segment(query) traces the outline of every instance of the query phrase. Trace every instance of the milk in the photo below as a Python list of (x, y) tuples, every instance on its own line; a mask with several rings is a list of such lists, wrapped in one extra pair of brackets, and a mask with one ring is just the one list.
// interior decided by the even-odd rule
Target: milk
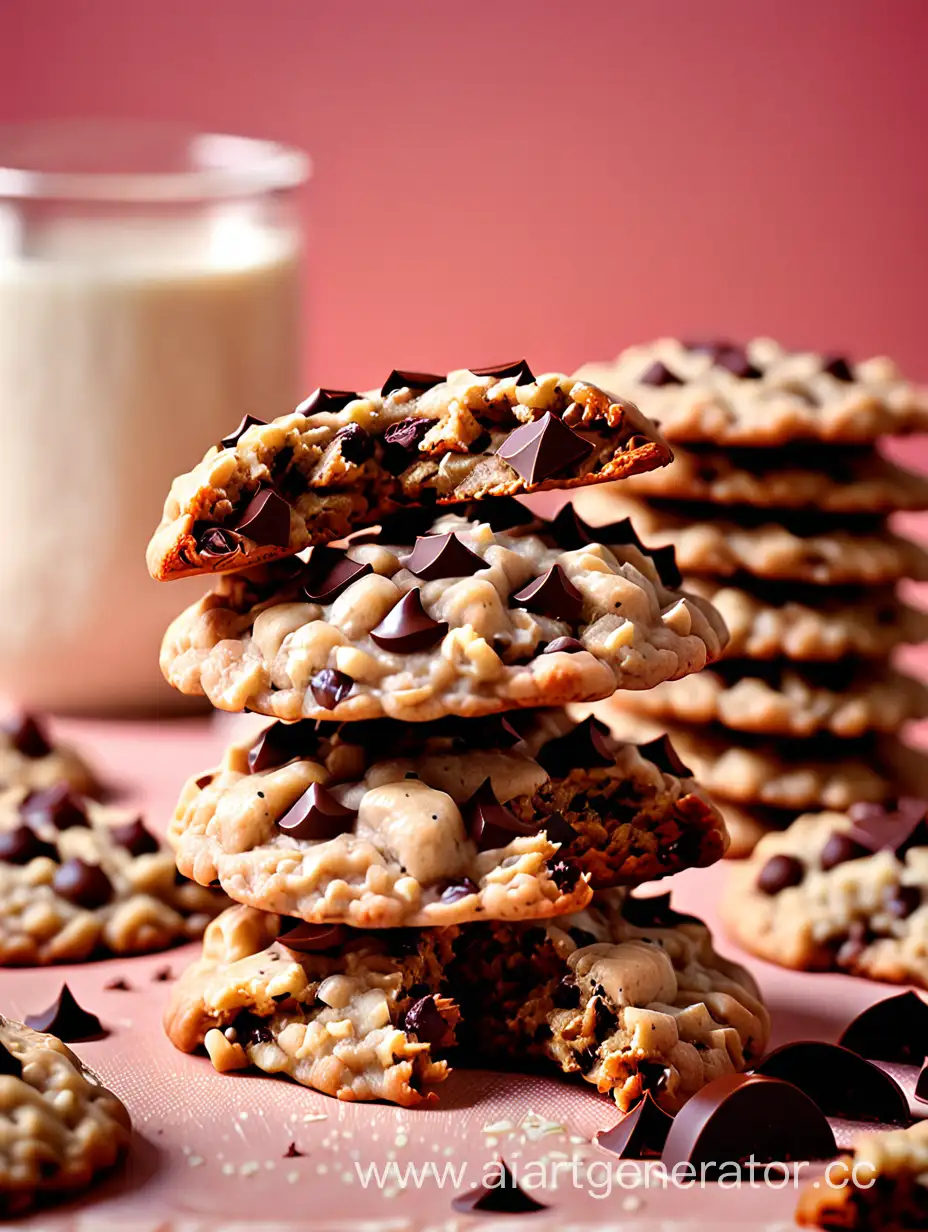
[(205, 588), (200, 580), (156, 584), (148, 576), (143, 555), (174, 475), (192, 468), (211, 444), (232, 431), (246, 412), (267, 420), (292, 408), (300, 396), (300, 246), (294, 233), (254, 223), (246, 205), (219, 204), (203, 219), (118, 220), (67, 218), (24, 227), (12, 206), (0, 205), (0, 694), (35, 708), (113, 712), (166, 710), (178, 704), (158, 670), (158, 649), (166, 624)]

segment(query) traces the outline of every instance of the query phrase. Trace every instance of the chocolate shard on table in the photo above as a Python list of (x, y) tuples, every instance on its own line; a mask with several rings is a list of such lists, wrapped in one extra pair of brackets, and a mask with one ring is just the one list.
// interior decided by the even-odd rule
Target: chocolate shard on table
[(547, 1209), (546, 1205), (533, 1198), (518, 1185), (506, 1164), (500, 1159), (498, 1163), (499, 1178), (498, 1183), (491, 1186), (480, 1184), (455, 1196), (451, 1204), (453, 1209), (463, 1214), (481, 1213), (494, 1214), (527, 1214)]
[(840, 1045), (869, 1060), (921, 1066), (928, 1052), (928, 1003), (915, 992), (908, 991), (882, 1000), (862, 1011), (843, 1031), (838, 1041)]
[(65, 1042), (76, 1042), (106, 1038), (110, 1032), (103, 1027), (98, 1016), (82, 1008), (71, 992), (67, 984), (63, 984), (60, 993), (53, 1003), (45, 1010), (25, 1017), (25, 1024), (34, 1030), (55, 1035)]
[(596, 1145), (625, 1160), (636, 1160), (661, 1156), (674, 1119), (658, 1105), (650, 1091), (645, 1091), (641, 1100), (611, 1129), (598, 1132), (593, 1139)]
[(587, 382), (555, 373), (535, 377), (525, 361), (474, 371), (461, 369), (446, 375), (395, 370), (378, 390), (356, 395), (346, 391), (318, 390), (293, 412), (265, 424), (251, 416), (221, 441), (191, 471), (175, 479), (148, 551), (149, 570), (156, 579), (246, 569), (314, 546), (333, 543), (402, 509), (486, 502), (488, 517), (493, 503), (522, 494), (596, 484), (668, 464), (671, 451), (654, 426), (633, 405)]
[(907, 1099), (901, 1087), (890, 1075), (858, 1054), (843, 1046), (808, 1040), (784, 1045), (767, 1055), (754, 1069), (754, 1073), (787, 1081), (798, 1087), (815, 1102), (826, 1116), (851, 1120), (905, 1126), (911, 1121)]

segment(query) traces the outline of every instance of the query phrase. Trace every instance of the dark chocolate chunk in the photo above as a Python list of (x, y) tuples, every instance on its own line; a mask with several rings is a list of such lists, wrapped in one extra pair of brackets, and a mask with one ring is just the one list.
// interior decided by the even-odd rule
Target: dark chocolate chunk
[(839, 355), (824, 357), (822, 365), (822, 371), (829, 374), (837, 380), (844, 382), (854, 382), (854, 375), (846, 358)]
[(564, 976), (552, 992), (552, 1002), (555, 1008), (564, 1009), (574, 1009), (579, 1007), (581, 1000), (581, 991), (573, 976)]
[(534, 613), (571, 623), (579, 622), (583, 613), (583, 596), (570, 581), (560, 565), (555, 564), (541, 576), (536, 578), (526, 586), (512, 595), (512, 601)]
[(486, 501), (475, 501), (466, 507), (466, 514), (469, 520), (488, 523), (495, 532), (503, 532), (527, 525), (534, 521), (537, 515), (514, 497), (502, 496)]
[(283, 548), (289, 546), (290, 538), (290, 505), (270, 486), (261, 486), (246, 505), (234, 529), (260, 546), (275, 546)]
[(309, 602), (324, 605), (330, 604), (354, 581), (373, 572), (372, 566), (368, 563), (359, 563), (350, 559), (345, 551), (326, 546), (315, 546), (312, 551), (303, 578), (303, 592)]
[(0, 1075), (12, 1076), (20, 1079), (22, 1075), (22, 1063), (14, 1054), (0, 1042)]
[(851, 838), (871, 852), (883, 850), (893, 850), (897, 856), (902, 857), (913, 847), (928, 846), (928, 800), (911, 797), (897, 799), (895, 809), (886, 805), (858, 802), (847, 811), (853, 825), (849, 832)]
[(418, 536), (427, 534), (435, 519), (434, 511), (414, 506), (395, 511), (380, 518), (377, 527), (372, 527), (352, 536), (350, 541), (353, 545), (377, 542), (393, 545), (407, 545), (414, 542)]
[(295, 1142), (290, 1142), (286, 1152), (284, 1153), (283, 1158), (298, 1158), (305, 1157), (305, 1153), (298, 1149)]
[(756, 883), (759, 890), (768, 895), (775, 895), (788, 888), (801, 884), (805, 875), (805, 868), (801, 861), (794, 857), (786, 854), (778, 854), (768, 859), (759, 872)]
[(404, 567), (420, 579), (430, 580), (467, 577), (489, 567), (488, 563), (467, 547), (455, 532), (441, 535), (431, 535), (417, 538), (413, 552), (400, 561)]
[(634, 1160), (659, 1156), (663, 1150), (673, 1119), (657, 1103), (650, 1091), (645, 1091), (638, 1103), (611, 1129), (598, 1132), (594, 1137), (595, 1144), (623, 1159)]
[(309, 720), (303, 720), (292, 723), (274, 722), (260, 734), (248, 753), (249, 770), (254, 773), (279, 767), (296, 758), (312, 756), (317, 751), (319, 737), (316, 722)]
[(673, 746), (669, 736), (665, 733), (661, 736), (637, 746), (640, 756), (656, 765), (663, 772), (678, 777), (693, 777), (693, 772), (682, 761)]
[(624, 518), (618, 521), (597, 528), (587, 528), (594, 537), (589, 541), (600, 543), (610, 548), (616, 546), (632, 546), (638, 549), (643, 555), (651, 555), (650, 551), (640, 540), (630, 518)]
[(373, 444), (369, 432), (358, 423), (351, 423), (338, 430), (333, 438), (338, 445), (341, 456), (345, 461), (355, 465), (360, 465), (373, 453)]
[(385, 397), (392, 392), (400, 389), (407, 388), (417, 395), (445, 381), (446, 375), (394, 369), (381, 388), (381, 396)]
[(133, 986), (123, 977), (116, 977), (104, 983), (104, 990), (111, 991), (134, 991)]
[(266, 422), (247, 413), (242, 419), (237, 428), (229, 435), (223, 438), (219, 444), (219, 448), (234, 448), (247, 430), (252, 426), (266, 426)]
[(488, 777), (460, 808), (469, 836), (480, 851), (502, 848), (508, 845), (515, 837), (536, 834), (539, 829), (538, 823), (525, 823), (499, 802)]
[(63, 984), (58, 997), (45, 1011), (25, 1017), (25, 1024), (34, 1030), (55, 1035), (64, 1042), (76, 1042), (104, 1038), (110, 1033), (102, 1026), (98, 1017), (80, 1006), (66, 984)]
[(615, 755), (611, 748), (607, 726), (591, 715), (579, 723), (568, 733), (543, 745), (535, 758), (551, 777), (567, 777), (573, 769), (589, 769), (615, 765)]
[(542, 654), (561, 653), (566, 653), (571, 654), (581, 652), (585, 650), (582, 642), (575, 638), (563, 636), (555, 639), (548, 643), (541, 652)]
[(460, 1213), (467, 1214), (478, 1212), (515, 1214), (536, 1212), (548, 1208), (542, 1203), (534, 1199), (517, 1185), (511, 1173), (503, 1161), (499, 1159), (499, 1184), (491, 1186), (478, 1185), (455, 1196), (452, 1200), (451, 1206)]
[(435, 424), (432, 419), (417, 417), (409, 417), (392, 425), (385, 431), (383, 439), (385, 443), (407, 453), (416, 450), (421, 442)]
[(924, 1103), (928, 1103), (928, 1060), (922, 1066), (916, 1082), (914, 1093), (915, 1099), (919, 1102)]
[(46, 756), (52, 752), (52, 748), (41, 725), (35, 717), (28, 713), (21, 713), (8, 720), (2, 725), (2, 729), (7, 735), (14, 750), (29, 759), (38, 759)]
[(348, 938), (349, 930), (339, 924), (314, 924), (290, 917), (281, 917), (279, 942), (294, 952), (303, 953), (311, 953), (328, 951), (340, 948)]
[(647, 896), (629, 895), (625, 900), (622, 907), (622, 916), (631, 926), (643, 928), (665, 928), (687, 923), (700, 923), (697, 917), (675, 911), (671, 905), (671, 892), (668, 891), (660, 894)]
[(827, 871), (841, 864), (870, 854), (868, 849), (856, 841), (847, 833), (840, 831), (836, 831), (830, 837), (822, 850), (820, 857), (820, 865), (823, 870)]
[(445, 886), (440, 895), (440, 901), (446, 904), (453, 904), (468, 896), (479, 893), (478, 886), (469, 878), (463, 877), (458, 880), (450, 883)]
[(647, 555), (651, 558), (660, 579), (666, 589), (679, 589), (682, 584), (682, 575), (677, 564), (674, 544), (670, 544), (662, 547), (645, 549)]
[(581, 876), (581, 870), (569, 861), (560, 857), (549, 865), (549, 874), (552, 880), (562, 892), (568, 893), (574, 889)]
[(309, 416), (319, 411), (335, 412), (341, 410), (351, 402), (359, 399), (362, 395), (353, 391), (318, 388), (301, 403), (297, 409), (299, 413)]
[(328, 710), (334, 709), (350, 694), (354, 684), (354, 679), (344, 673), (335, 669), (324, 668), (310, 679), (310, 687), (314, 698), (319, 705)]
[(90, 864), (77, 856), (66, 861), (57, 869), (52, 882), (52, 889), (60, 896), (75, 905), (88, 910), (93, 910), (105, 905), (111, 901), (114, 892), (112, 884), (101, 866), (97, 864)]
[(638, 1063), (638, 1069), (642, 1090), (651, 1092), (659, 1095), (665, 1088), (669, 1079), (669, 1069), (658, 1061), (643, 1060)]
[(372, 640), (381, 648), (394, 653), (405, 654), (427, 649), (439, 642), (448, 631), (448, 623), (436, 621), (428, 615), (422, 605), (420, 587), (410, 591), (388, 612), (386, 616), (370, 633)]
[(899, 1084), (885, 1072), (856, 1053), (844, 1047), (819, 1041), (800, 1041), (785, 1045), (768, 1054), (754, 1069), (756, 1073), (790, 1082), (808, 1095), (826, 1116), (904, 1126), (910, 1123), (908, 1101)]
[(109, 836), (113, 843), (125, 849), (134, 857), (157, 852), (159, 848), (158, 840), (146, 829), (140, 817), (129, 822), (113, 826), (109, 829)]
[(498, 365), (477, 368), (473, 366), (467, 370), (479, 377), (493, 377), (499, 379), (515, 377), (517, 386), (532, 383), (536, 380), (526, 361), (522, 360)]
[(563, 847), (570, 844), (577, 836), (577, 832), (566, 820), (560, 812), (554, 812), (543, 821), (541, 828), (545, 831), (546, 837), (549, 842), (559, 844)]
[(0, 861), (16, 865), (24, 865), (41, 856), (58, 861), (58, 852), (55, 846), (42, 840), (30, 826), (24, 824), (9, 830), (0, 832)]
[(90, 827), (83, 801), (64, 782), (54, 786), (41, 791), (31, 793), (24, 798), (19, 807), (19, 813), (26, 823), (34, 827), (42, 825), (50, 826), (59, 831), (63, 831), (73, 827)]
[(661, 1158), (666, 1168), (671, 1169), (678, 1164), (690, 1163), (700, 1172), (705, 1165), (707, 1179), (713, 1179), (713, 1170), (721, 1165), (744, 1162), (751, 1158), (758, 1164), (830, 1158), (838, 1153), (833, 1131), (818, 1106), (798, 1088), (779, 1079), (759, 1075), (729, 1074), (715, 1080), (695, 1093), (677, 1114), (668, 1133)]
[(716, 352), (713, 358), (714, 365), (725, 368), (740, 379), (759, 379), (764, 373), (751, 363), (744, 348), (736, 346), (730, 346)]
[(212, 782), (215, 776), (215, 774), (211, 772), (207, 772), (195, 779), (195, 785), (198, 789), (202, 790)]
[(357, 815), (356, 811), (343, 806), (320, 784), (314, 782), (276, 823), (278, 829), (295, 839), (310, 841), (327, 841), (352, 830)]
[(884, 892), (883, 900), (886, 910), (894, 917), (900, 919), (906, 919), (921, 906), (922, 898), (921, 890), (918, 886), (910, 885), (899, 885), (888, 889)]
[(432, 994), (419, 998), (406, 1012), (402, 1024), (403, 1030), (416, 1035), (418, 1041), (439, 1047), (447, 1038), (449, 1033), (448, 1025), (438, 1009)]
[(513, 430), (499, 448), (496, 456), (507, 462), (528, 485), (536, 485), (585, 459), (593, 451), (593, 445), (581, 437), (550, 412), (546, 412), (540, 418)]
[(164, 966), (159, 968), (152, 974), (152, 982), (172, 982), (175, 978), (171, 966)]
[(197, 539), (197, 551), (200, 556), (206, 559), (221, 558), (238, 552), (242, 547), (241, 538), (228, 529), (217, 527), (210, 527), (203, 531)]
[(564, 505), (545, 528), (545, 532), (552, 537), (556, 545), (566, 551), (578, 549), (588, 545), (606, 541), (598, 536), (602, 533), (589, 526), (577, 513), (572, 504)]
[(656, 360), (638, 377), (639, 383), (657, 387), (669, 385), (683, 385), (683, 380), (660, 360)]
[(870, 1060), (920, 1066), (928, 1053), (928, 1004), (914, 992), (909, 991), (882, 1000), (864, 1010), (846, 1027), (838, 1041), (840, 1045)]

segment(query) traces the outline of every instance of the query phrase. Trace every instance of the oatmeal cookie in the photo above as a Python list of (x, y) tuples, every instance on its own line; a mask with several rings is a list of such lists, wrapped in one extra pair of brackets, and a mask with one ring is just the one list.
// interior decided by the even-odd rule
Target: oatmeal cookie
[(90, 1186), (98, 1174), (114, 1166), (128, 1149), (131, 1134), (130, 1117), (120, 1100), (55, 1036), (36, 1031), (0, 1016), (0, 1218), (19, 1217), (44, 1198), (73, 1194)]
[(436, 1100), (432, 1087), (446, 1079), (450, 1067), (439, 1055), (452, 1044), (459, 1011), (452, 1000), (440, 991), (456, 929), (390, 930), (374, 933), (337, 927), (307, 925), (240, 905), (226, 910), (206, 929), (202, 957), (187, 970), (174, 988), (164, 1019), (165, 1031), (176, 1048), (189, 1053), (204, 1045), (216, 1070), (223, 1072), (254, 1066), (267, 1073), (287, 1075), (295, 1081), (346, 1101), (382, 1099), (408, 1107)]
[(648, 545), (673, 546), (682, 573), (737, 579), (743, 577), (831, 585), (871, 586), (892, 583), (904, 578), (928, 581), (928, 551), (884, 528), (878, 518), (804, 514), (740, 509), (721, 519), (713, 506), (679, 502), (663, 504), (631, 501), (613, 487), (577, 493), (572, 503), (580, 516), (599, 526), (629, 517)]
[(294, 412), (267, 423), (250, 418), (208, 453), (192, 471), (175, 480), (146, 556), (152, 576), (161, 580), (244, 568), (336, 540), (402, 507), (453, 503), (591, 484), (667, 464), (673, 455), (655, 428), (632, 404), (613, 398), (589, 383), (554, 373), (535, 378), (523, 363), (490, 371), (459, 370), (445, 375), (394, 372), (380, 391), (363, 394), (318, 389)]
[(739, 731), (800, 737), (826, 732), (844, 738), (854, 738), (870, 731), (894, 732), (908, 720), (928, 713), (928, 692), (922, 683), (884, 667), (869, 667), (853, 660), (795, 666), (784, 660), (767, 662), (727, 659), (713, 668), (687, 679), (661, 685), (648, 692), (615, 696), (612, 704), (656, 719), (699, 724), (717, 723)]
[(218, 579), (213, 590), (174, 621), (165, 636), (160, 660), (164, 676), (180, 692), (206, 695), (217, 709), (254, 711), (284, 720), (308, 718), (354, 721), (384, 716), (418, 723), (449, 715), (473, 717), (520, 708), (557, 705), (607, 696), (617, 688), (643, 689), (702, 668), (721, 654), (728, 633), (711, 604), (680, 591), (672, 557), (643, 549), (630, 526), (611, 528), (617, 537), (608, 545), (578, 541), (585, 528), (552, 523), (545, 529), (495, 531), (489, 523), (446, 514), (411, 546), (397, 547), (386, 530), (340, 549), (315, 549), (306, 565), (299, 558)]
[(574, 375), (636, 400), (643, 412), (657, 420), (670, 443), (699, 442), (723, 446), (774, 447), (804, 439), (844, 443), (868, 443), (883, 435), (928, 431), (928, 394), (904, 379), (893, 361), (883, 356), (853, 363), (840, 356), (825, 356), (809, 352), (789, 352), (773, 340), (759, 337), (741, 346), (725, 340), (686, 343), (665, 337), (648, 344), (627, 348), (611, 363), (587, 363)]
[(733, 869), (723, 910), (726, 926), (739, 943), (770, 962), (802, 970), (840, 970), (878, 980), (928, 986), (928, 803), (914, 797), (883, 805), (856, 804), (848, 810), (801, 815), (786, 831), (768, 834), (758, 844), (749, 860)]
[(16, 787), (0, 794), (0, 966), (32, 966), (60, 962), (76, 962), (102, 956), (150, 953), (201, 935), (207, 921), (228, 903), (224, 895), (179, 878), (171, 855), (134, 815), (88, 801), (60, 786), (33, 794)]
[(698, 501), (720, 506), (820, 510), (836, 513), (891, 513), (897, 511), (920, 511), (928, 508), (928, 477), (902, 469), (867, 447), (834, 447), (795, 442), (781, 449), (730, 450), (723, 453), (711, 448), (675, 448), (672, 466), (630, 477), (623, 485), (623, 493), (635, 498)]
[(458, 924), (477, 919), (530, 919), (562, 914), (585, 906), (593, 889), (654, 879), (689, 866), (713, 864), (725, 851), (727, 838), (718, 813), (691, 779), (673, 774), (672, 753), (620, 744), (592, 717), (577, 725), (562, 712), (520, 716), (518, 731), (501, 718), (408, 725), (385, 719), (353, 724), (274, 723), (250, 746), (231, 746), (217, 771), (190, 779), (183, 791), (168, 834), (181, 872), (205, 886), (218, 881), (234, 901), (319, 923), (344, 923), (364, 928)]
[(900, 1232), (928, 1227), (928, 1121), (920, 1120), (908, 1128), (861, 1134), (855, 1141), (853, 1154), (844, 1156), (829, 1168), (830, 1184), (816, 1181), (805, 1186), (800, 1196), (796, 1217), (799, 1225), (846, 1232)]
[(0, 790), (11, 787), (20, 787), (30, 790), (41, 790), (62, 782), (80, 794), (97, 796), (102, 790), (97, 777), (81, 755), (69, 745), (52, 740), (40, 718), (29, 713), (21, 712), (0, 721)]

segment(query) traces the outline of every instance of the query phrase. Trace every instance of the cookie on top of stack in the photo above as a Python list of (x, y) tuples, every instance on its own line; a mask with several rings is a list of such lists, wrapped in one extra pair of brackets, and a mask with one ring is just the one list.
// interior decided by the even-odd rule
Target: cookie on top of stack
[(928, 431), (928, 399), (885, 358), (854, 364), (841, 357), (787, 351), (767, 338), (740, 347), (727, 342), (687, 343), (664, 339), (624, 351), (612, 364), (588, 364), (577, 375), (636, 399), (674, 446), (675, 463), (660, 472), (578, 494), (574, 504), (581, 517), (598, 526), (630, 515), (648, 543), (675, 546), (686, 587), (715, 603), (732, 633), (725, 660), (703, 675), (642, 694), (618, 696), (600, 711), (623, 732), (630, 712), (639, 731), (641, 715), (671, 729), (674, 741), (720, 801), (732, 834), (731, 855), (746, 855), (766, 830), (782, 828), (801, 812), (883, 802), (907, 790), (924, 774), (925, 762), (899, 739), (906, 720), (928, 713), (925, 688), (888, 666), (896, 645), (928, 639), (928, 615), (906, 605), (895, 592), (900, 579), (928, 579), (928, 554), (890, 530), (891, 513), (928, 509), (928, 479), (903, 470), (876, 452), (877, 437)]
[(395, 371), (373, 394), (321, 390), (274, 423), (245, 422), (173, 486), (147, 559), (155, 577), (218, 573), (212, 591), (178, 617), (166, 634), (160, 662), (169, 683), (229, 711), (251, 710), (274, 720), (251, 744), (231, 746), (219, 767), (188, 782), (168, 833), (181, 871), (203, 885), (217, 882), (237, 904), (209, 926), (201, 957), (177, 983), (164, 1021), (171, 1041), (188, 1052), (203, 1045), (218, 1071), (257, 1066), (344, 1099), (382, 1098), (409, 1105), (433, 1098), (454, 1048), (515, 1065), (534, 1055), (591, 1081), (626, 1108), (650, 1088), (671, 1112), (715, 1073), (740, 1069), (764, 1049), (768, 1019), (750, 976), (717, 956), (704, 924), (628, 894), (629, 887), (720, 858), (728, 842), (723, 821), (666, 740), (622, 745), (598, 719), (572, 720), (563, 707), (684, 676), (719, 658), (728, 634), (711, 602), (681, 591), (671, 552), (645, 549), (629, 524), (600, 537), (568, 513), (552, 522), (535, 516), (513, 496), (601, 482), (667, 464), (671, 450), (637, 408), (563, 374), (536, 377), (521, 363), (438, 375)]

